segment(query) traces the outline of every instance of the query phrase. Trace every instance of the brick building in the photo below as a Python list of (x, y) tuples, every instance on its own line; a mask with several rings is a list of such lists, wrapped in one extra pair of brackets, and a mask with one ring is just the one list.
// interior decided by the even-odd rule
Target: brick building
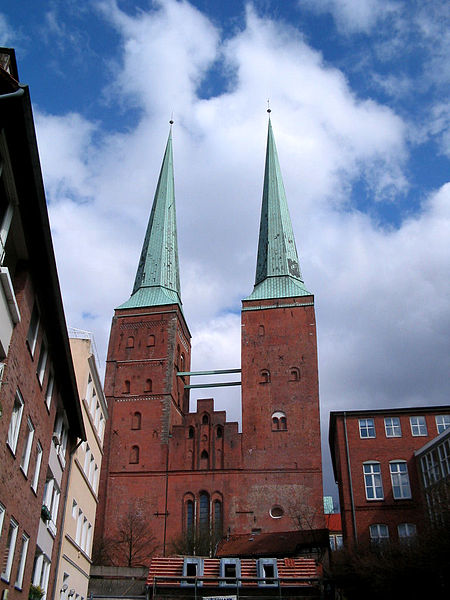
[(427, 512), (421, 488), (420, 472), (415, 453), (450, 425), (450, 406), (436, 406), (372, 410), (331, 412), (330, 417), (329, 439), (335, 479), (338, 483), (344, 543), (363, 542), (370, 540), (378, 541), (388, 539), (396, 541), (420, 533), (427, 525)]
[(31, 583), (42, 588), (48, 598), (52, 597), (68, 469), (69, 455), (77, 439), (85, 437), (53, 251), (28, 87), (19, 84), (14, 50), (0, 48), (0, 234), (1, 249), (0, 286), (0, 554), (2, 558), (0, 578), (1, 598), (12, 600), (28, 598)]
[[(209, 537), (209, 549), (223, 533), (275, 532), (298, 528), (299, 514), (304, 528), (324, 527), (323, 515), (316, 331), (313, 295), (304, 287), (271, 126), (269, 122), (255, 289), (242, 303), (242, 353), (241, 358), (242, 434), (235, 422), (227, 422), (225, 411), (215, 411), (213, 399), (198, 400), (196, 412), (189, 413), (189, 391), (193, 374), (190, 370), (191, 347), (189, 330), (182, 311), (179, 279), (172, 157), (172, 134), (168, 140), (131, 298), (116, 309), (112, 323), (105, 380), (105, 393), (110, 413), (106, 437), (95, 534), (98, 548), (119, 537), (119, 516), (127, 512), (130, 506), (147, 518), (159, 554), (169, 554), (175, 540), (191, 541), (183, 550), (200, 552), (198, 536)], [(118, 555), (109, 558), (120, 563)]]

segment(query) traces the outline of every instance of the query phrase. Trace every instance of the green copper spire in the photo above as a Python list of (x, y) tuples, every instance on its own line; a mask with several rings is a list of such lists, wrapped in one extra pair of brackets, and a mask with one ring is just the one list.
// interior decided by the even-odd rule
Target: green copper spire
[(172, 304), (176, 303), (181, 306), (176, 221), (172, 145), (172, 128), (171, 126), (151, 212), (131, 297), (118, 308), (131, 308)]
[(268, 133), (263, 194), (255, 285), (254, 290), (247, 300), (255, 300), (311, 295), (305, 287), (300, 269), (291, 220), (289, 213), (269, 114)]

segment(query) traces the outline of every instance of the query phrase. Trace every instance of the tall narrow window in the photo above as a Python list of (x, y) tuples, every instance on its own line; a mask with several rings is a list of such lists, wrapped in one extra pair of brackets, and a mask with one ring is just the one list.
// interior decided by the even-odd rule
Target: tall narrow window
[(36, 447), (36, 459), (34, 472), (33, 479), (31, 486), (34, 492), (36, 493), (38, 488), (39, 478), (42, 461), (42, 456), (43, 452), (42, 447), (38, 440)]
[(38, 377), (39, 383), (42, 385), (44, 378), (45, 372), (48, 356), (48, 352), (46, 340), (42, 338), (41, 346), (37, 368), (36, 372)]
[(2, 534), (3, 523), (5, 514), (5, 507), (0, 502), (0, 538)]
[(152, 381), (149, 377), (148, 379), (147, 377), (144, 391), (147, 392), (152, 392)]
[(408, 473), (407, 465), (405, 461), (396, 461), (390, 463), (390, 471), (392, 484), (393, 494), (394, 499), (407, 499), (411, 498), (411, 492)]
[(209, 495), (205, 492), (200, 492), (199, 513), (199, 521), (200, 529), (204, 532), (209, 530)]
[(33, 308), (30, 323), (27, 335), (27, 343), (31, 353), (33, 356), (35, 350), (38, 333), (39, 325), (39, 313), (36, 302)]
[(380, 464), (376, 462), (372, 462), (363, 464), (364, 479), (366, 494), (366, 498), (369, 500), (374, 500), (383, 499), (383, 490), (381, 476), (381, 471)]
[(138, 464), (139, 462), (139, 448), (137, 445), (133, 445), (135, 446), (132, 446), (130, 452), (130, 456), (129, 463), (132, 464)]
[(193, 534), (194, 522), (194, 503), (192, 500), (188, 500), (185, 504), (186, 514), (186, 531), (189, 536)]
[(22, 538), (19, 559), (17, 574), (15, 585), (15, 588), (22, 589), (23, 578), (26, 561), (28, 546), (30, 537), (25, 533), (23, 533)]
[(222, 537), (222, 505), (221, 501), (216, 499), (213, 503), (214, 530), (214, 535), (217, 541)]
[(46, 391), (45, 402), (48, 410), (49, 409), (50, 409), (53, 392), (54, 384), (54, 375), (52, 370), (50, 370), (49, 373), (48, 381)]
[(5, 549), (3, 564), (2, 569), (1, 578), (9, 583), (15, 548), (18, 529), (18, 523), (11, 517)]
[(16, 450), (19, 433), (23, 411), (24, 402), (19, 391), (17, 390), (15, 395), (14, 404), (8, 431), (7, 443), (14, 454), (15, 454)]
[(204, 469), (208, 469), (209, 467), (209, 455), (207, 451), (205, 450), (204, 449), (201, 453), (200, 460), (200, 468)]
[(203, 425), (207, 425), (209, 422), (209, 416), (206, 414), (204, 414), (202, 418), (202, 423)]
[(20, 465), (22, 470), (25, 475), (27, 474), (29, 465), (32, 448), (34, 435), (35, 430), (32, 422), (29, 417), (27, 420), (27, 434), (25, 443), (22, 454), (21, 463)]
[(123, 393), (128, 394), (130, 393), (130, 382), (129, 380), (125, 380), (124, 383), (124, 389)]
[(220, 439), (221, 438), (223, 437), (223, 430), (222, 426), (218, 425), (216, 431), (216, 437)]
[(190, 426), (188, 432), (188, 437), (189, 439), (193, 439), (194, 437), (194, 427)]
[(141, 428), (141, 413), (137, 411), (135, 412), (134, 413), (132, 419), (132, 425), (131, 429), (136, 430), (140, 430)]

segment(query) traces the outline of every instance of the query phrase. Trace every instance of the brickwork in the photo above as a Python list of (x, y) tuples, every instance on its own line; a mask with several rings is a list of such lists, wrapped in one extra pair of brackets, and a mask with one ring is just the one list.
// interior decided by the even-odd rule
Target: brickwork
[[(355, 541), (355, 527), (357, 541), (368, 541), (370, 536), (369, 529), (371, 525), (381, 524), (387, 525), (390, 539), (398, 540), (398, 525), (406, 523), (415, 525), (419, 533), (426, 525), (426, 509), (423, 503), (416, 460), (414, 453), (437, 435), (436, 415), (450, 414), (450, 407), (438, 407), (376, 410), (372, 411), (352, 411), (345, 413), (332, 413), (330, 421), (330, 443), (336, 478), (338, 482), (344, 539), (347, 544)], [(394, 498), (390, 467), (391, 463), (405, 461), (411, 493), (408, 498)], [(379, 464), (382, 487), (382, 499), (367, 499), (363, 467), (371, 462)], [(423, 417), (426, 424), (426, 435), (412, 435), (410, 417)], [(385, 427), (385, 418), (389, 419), (394, 418), (399, 420), (401, 435), (387, 437)], [(361, 438), (359, 421), (372, 418), (374, 427), (374, 437)]]

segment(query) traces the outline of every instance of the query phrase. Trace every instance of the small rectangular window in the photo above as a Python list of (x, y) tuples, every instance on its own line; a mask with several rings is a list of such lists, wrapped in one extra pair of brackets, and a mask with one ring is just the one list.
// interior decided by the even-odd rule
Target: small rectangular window
[(413, 436), (427, 436), (427, 430), (426, 421), (424, 416), (415, 416), (411, 417), (410, 416), (411, 432)]
[(7, 540), (6, 544), (2, 570), (1, 577), (4, 581), (9, 582), (10, 578), (12, 565), (13, 561), (15, 548), (18, 529), (18, 523), (12, 518), (11, 518), (9, 527)]
[(448, 428), (450, 427), (450, 415), (439, 415), (435, 417), (436, 421), (437, 430), (438, 434), (442, 433), (444, 431)]
[(31, 353), (33, 357), (34, 355), (39, 327), (39, 313), (36, 302), (33, 308), (30, 323), (27, 335), (27, 343)]
[(385, 427), (386, 437), (401, 437), (402, 434), (401, 431), (400, 419), (397, 417), (389, 417), (384, 419)]
[(375, 428), (374, 421), (371, 417), (367, 419), (359, 419), (359, 426), (360, 436), (362, 439), (369, 438), (376, 438), (375, 432)]
[(371, 525), (369, 529), (371, 542), (376, 543), (380, 543), (389, 540), (389, 533), (388, 526), (384, 524), (375, 524)]
[(24, 446), (20, 465), (22, 470), (25, 475), (27, 475), (30, 459), (33, 443), (34, 434), (35, 430), (32, 422), (29, 417), (27, 420), (27, 433), (26, 440)]
[(8, 431), (7, 442), (14, 455), (15, 454), (18, 440), (19, 434), (23, 411), (24, 404), (23, 400), (19, 391), (17, 390), (15, 395), (14, 404)]
[(42, 456), (43, 452), (42, 447), (38, 440), (36, 447), (36, 458), (34, 474), (33, 479), (31, 486), (34, 492), (37, 492), (39, 480), (40, 471), (42, 462)]
[(409, 538), (410, 539), (416, 536), (417, 530), (416, 525), (411, 523), (403, 523), (398, 525), (398, 534), (400, 541), (404, 540)]

